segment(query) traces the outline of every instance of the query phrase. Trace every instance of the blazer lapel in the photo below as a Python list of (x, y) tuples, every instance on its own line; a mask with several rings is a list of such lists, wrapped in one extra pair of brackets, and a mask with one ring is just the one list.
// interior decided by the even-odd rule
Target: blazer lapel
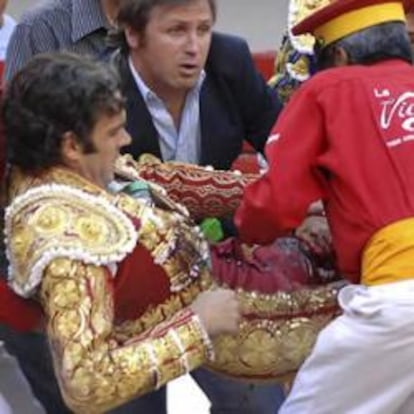
[(200, 113), (201, 135), (201, 164), (206, 165), (221, 166), (221, 161), (223, 158), (223, 148), (226, 148), (227, 143), (222, 140), (226, 140), (226, 133), (231, 131), (228, 116), (229, 108), (225, 107), (227, 100), (222, 96), (225, 92), (224, 88), (221, 90), (220, 84), (212, 80), (208, 73), (203, 84), (200, 95)]
[(212, 83), (208, 75), (207, 75), (202, 86), (200, 94), (200, 114), (201, 136), (201, 164), (206, 165), (210, 164), (215, 150), (215, 141), (213, 132), (215, 128), (214, 122), (217, 120), (221, 118), (216, 115), (218, 109), (215, 103), (217, 100), (215, 97), (215, 91)]

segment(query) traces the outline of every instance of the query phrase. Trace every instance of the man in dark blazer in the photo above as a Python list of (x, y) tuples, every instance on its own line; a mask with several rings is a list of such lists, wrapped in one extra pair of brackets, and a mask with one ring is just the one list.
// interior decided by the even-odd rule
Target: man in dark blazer
[[(248, 141), (257, 151), (262, 152), (269, 133), (281, 109), (281, 105), (272, 89), (270, 89), (255, 68), (249, 49), (245, 41), (239, 37), (213, 32), (209, 53), (205, 67), (205, 78), (201, 88), (199, 100), (200, 108), (201, 147), (199, 165), (211, 165), (218, 169), (229, 169), (232, 163), (241, 152), (243, 140)], [(159, 135), (145, 101), (134, 79), (125, 54), (119, 57), (119, 67), (124, 85), (124, 91), (127, 101), (127, 128), (132, 137), (132, 144), (125, 150), (135, 156), (145, 153), (150, 153), (162, 158), (159, 141)]]
[[(217, 169), (229, 169), (241, 151), (244, 139), (249, 141), (257, 151), (263, 151), (269, 132), (282, 108), (278, 99), (255, 68), (248, 46), (244, 40), (235, 36), (213, 33), (212, 29), (216, 15), (216, 5), (214, 0), (123, 0), (117, 20), (121, 30), (111, 38), (120, 49), (113, 57), (121, 75), (127, 107), (127, 129), (132, 138), (132, 144), (124, 149), (135, 157), (148, 152), (166, 161), (173, 160), (203, 165), (210, 165)], [(191, 374), (211, 401), (211, 414), (275, 414), (284, 397), (281, 387), (274, 385), (260, 385), (244, 384), (223, 378), (201, 368)], [(165, 390), (159, 390), (159, 398), (165, 398)], [(165, 413), (154, 408), (150, 413), (161, 414)]]
[[(142, 55), (155, 52), (145, 50), (151, 41), (150, 34), (145, 33), (145, 29), (137, 29), (131, 26), (135, 19), (125, 5), (123, 14), (121, 9), (121, 20), (125, 13), (126, 20), (119, 22), (125, 25), (127, 34), (121, 53), (116, 58), (124, 85), (124, 91), (127, 101), (127, 128), (132, 137), (132, 144), (124, 150), (136, 157), (143, 153), (151, 153), (165, 160), (175, 159), (163, 155), (160, 143), (162, 129), (158, 128), (148, 104), (149, 100), (137, 84), (136, 75), (140, 76), (145, 86), (161, 100), (157, 104), (164, 103), (168, 114), (168, 96), (175, 92), (184, 102), (186, 98), (185, 92), (190, 91), (199, 81), (199, 74), (203, 77), (198, 96), (199, 118), (190, 120), (201, 130), (199, 151), (195, 160), (188, 160), (203, 165), (211, 165), (218, 169), (229, 169), (232, 163), (241, 152), (243, 140), (248, 141), (257, 151), (262, 152), (269, 133), (282, 107), (275, 93), (266, 83), (255, 67), (247, 43), (239, 37), (210, 32), (210, 47), (200, 52), (195, 49), (183, 53), (182, 62), (194, 67), (193, 85), (190, 81), (183, 87), (174, 85), (165, 94), (159, 93), (153, 79), (159, 76), (158, 72), (149, 74), (150, 80), (147, 84), (144, 72), (148, 71), (146, 66), (147, 60), (142, 59)], [(181, 120), (185, 106), (185, 102), (179, 105), (182, 111), (177, 118)], [(139, 44), (145, 35), (144, 47)], [(208, 7), (208, 0), (202, 0)], [(164, 56), (166, 60), (170, 60), (170, 56)], [(180, 130), (180, 122), (175, 127)], [(139, 43), (135, 48), (133, 42)], [(132, 41), (127, 40), (132, 37)]]

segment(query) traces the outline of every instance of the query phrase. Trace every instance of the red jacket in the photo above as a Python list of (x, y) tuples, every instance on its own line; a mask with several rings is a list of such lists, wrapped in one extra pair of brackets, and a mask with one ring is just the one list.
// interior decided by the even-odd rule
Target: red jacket
[(400, 219), (414, 216), (414, 68), (402, 60), (390, 60), (370, 66), (349, 66), (323, 71), (304, 84), (293, 97), (275, 125), (268, 142), (266, 151), (270, 164), (269, 172), (247, 188), (235, 219), (243, 239), (250, 242), (267, 243), (283, 233), (296, 227), (303, 219), (310, 203), (319, 199), (324, 200), (336, 250), (340, 270), (355, 282), (359, 282), (360, 260), (363, 247), (375, 231)]

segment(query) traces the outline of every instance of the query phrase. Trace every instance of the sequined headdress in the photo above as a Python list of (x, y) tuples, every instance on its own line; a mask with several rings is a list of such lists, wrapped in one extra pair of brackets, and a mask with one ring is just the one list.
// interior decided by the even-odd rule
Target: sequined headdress
[(388, 22), (397, 21), (405, 22), (404, 9), (402, 0), (338, 0), (331, 2), (327, 2), (328, 4), (306, 17), (299, 20), (298, 24), (291, 27), (291, 32), (296, 35), (313, 34), (323, 46), (331, 44), (345, 37), (373, 26)]
[(277, 59), (275, 75), (269, 82), (277, 91), (282, 101), (286, 101), (294, 90), (303, 82), (309, 78), (315, 71), (315, 64), (313, 50), (315, 40), (313, 36), (309, 34), (296, 36), (292, 34), (292, 28), (300, 22), (320, 9), (335, 0), (290, 0), (288, 12), (287, 31), (277, 55)]

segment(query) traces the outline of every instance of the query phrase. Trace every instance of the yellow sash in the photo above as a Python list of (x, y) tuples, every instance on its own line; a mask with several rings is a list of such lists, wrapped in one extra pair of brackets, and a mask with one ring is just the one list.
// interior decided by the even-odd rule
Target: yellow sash
[(361, 283), (365, 285), (376, 285), (410, 279), (414, 279), (414, 218), (410, 218), (395, 222), (383, 228), (374, 234), (364, 249), (362, 260), (361, 277)]

